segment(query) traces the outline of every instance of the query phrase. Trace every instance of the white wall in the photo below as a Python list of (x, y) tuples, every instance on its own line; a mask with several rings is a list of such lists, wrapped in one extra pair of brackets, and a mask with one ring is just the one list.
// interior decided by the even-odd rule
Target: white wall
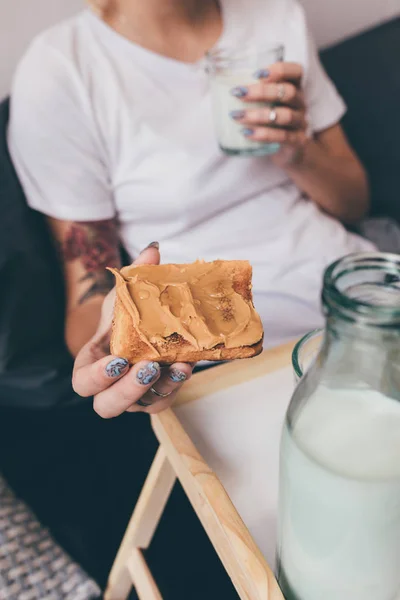
[(8, 92), (13, 71), (19, 59), (32, 37), (45, 28), (62, 19), (71, 15), (84, 6), (84, 0), (0, 0), (0, 99)]
[[(84, 5), (84, 0), (0, 0), (0, 98), (8, 92), (13, 71), (18, 60), (32, 37), (41, 30), (63, 18), (73, 14)], [(400, 14), (400, 0), (301, 0), (306, 7), (311, 25), (314, 31), (317, 42), (320, 46), (326, 46), (365, 28)]]

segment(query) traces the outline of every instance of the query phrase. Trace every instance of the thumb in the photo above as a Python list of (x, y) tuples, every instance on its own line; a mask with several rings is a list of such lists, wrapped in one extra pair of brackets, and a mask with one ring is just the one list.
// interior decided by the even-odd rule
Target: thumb
[(143, 250), (133, 264), (136, 265), (152, 264), (157, 265), (160, 263), (160, 259), (159, 244), (158, 242), (153, 242)]
[[(105, 298), (103, 303), (100, 322), (95, 336), (95, 340), (102, 340), (103, 344), (106, 336), (110, 333), (112, 322), (114, 307), (116, 292), (114, 287)], [(160, 255), (158, 242), (153, 242), (143, 250), (133, 264), (136, 265), (152, 264), (156, 265), (160, 263)]]

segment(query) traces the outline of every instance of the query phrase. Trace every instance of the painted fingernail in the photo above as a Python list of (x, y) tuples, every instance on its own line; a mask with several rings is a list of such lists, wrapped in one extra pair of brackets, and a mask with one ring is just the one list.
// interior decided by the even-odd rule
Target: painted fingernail
[(236, 87), (231, 90), (231, 94), (236, 97), (240, 97), (239, 98), (246, 96), (248, 93), (248, 88), (246, 87)]
[(254, 129), (249, 128), (245, 128), (241, 130), (242, 134), (247, 137), (250, 136), (252, 136), (254, 133)]
[(237, 120), (235, 119), (240, 119), (244, 118), (245, 114), (245, 111), (243, 110), (234, 110), (229, 113), (231, 118)]
[(147, 386), (156, 381), (160, 374), (160, 365), (156, 362), (149, 362), (146, 366), (141, 368), (137, 373), (136, 378), (139, 384)]
[(160, 246), (159, 247), (159, 242), (155, 241), (154, 241), (150, 243), (144, 250), (151, 248), (156, 248), (158, 250)]
[(258, 79), (267, 78), (269, 77), (270, 73), (271, 72), (267, 69), (258, 69), (254, 74), (254, 78)]
[(120, 358), (115, 358), (107, 364), (105, 369), (107, 377), (114, 378), (119, 377), (128, 367), (129, 363), (126, 359)]
[(270, 145), (269, 143), (269, 148), (270, 154), (274, 154), (278, 152), (281, 148), (281, 144), (279, 143), (271, 143)]
[(172, 381), (176, 383), (180, 383), (186, 380), (187, 376), (184, 372), (177, 369), (171, 369), (169, 373), (169, 377)]

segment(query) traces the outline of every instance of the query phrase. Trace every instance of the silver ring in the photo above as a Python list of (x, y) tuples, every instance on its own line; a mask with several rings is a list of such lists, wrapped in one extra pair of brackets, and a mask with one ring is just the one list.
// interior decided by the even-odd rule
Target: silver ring
[(153, 394), (161, 398), (165, 398), (171, 395), (172, 393), (172, 391), (168, 393), (162, 393), (158, 391), (153, 387), (151, 387), (150, 390)]
[(277, 93), (278, 99), (281, 103), (283, 101), (285, 96), (286, 92), (284, 84), (280, 84), (278, 87), (278, 91)]
[(269, 122), (271, 123), (275, 123), (277, 120), (277, 111), (273, 108), (271, 108), (269, 114)]

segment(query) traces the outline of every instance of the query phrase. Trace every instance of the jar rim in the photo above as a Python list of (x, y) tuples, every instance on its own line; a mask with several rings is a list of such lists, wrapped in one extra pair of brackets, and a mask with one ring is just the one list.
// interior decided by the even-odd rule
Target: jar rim
[[(338, 260), (328, 267), (325, 272), (322, 299), (325, 310), (329, 313), (331, 312), (347, 320), (360, 322), (371, 325), (380, 326), (387, 326), (400, 325), (400, 255), (390, 253), (369, 252), (365, 253), (357, 253), (348, 255)], [(379, 303), (363, 298), (350, 296), (345, 288), (341, 290), (340, 283), (343, 278), (353, 273), (362, 271), (372, 273), (373, 271), (382, 273), (385, 277), (383, 284), (371, 281), (370, 285), (383, 285), (386, 289), (394, 292), (393, 303)]]
[(239, 61), (263, 54), (265, 52), (276, 53), (276, 62), (282, 61), (284, 58), (284, 52), (285, 48), (282, 43), (273, 43), (259, 48), (253, 45), (242, 46), (238, 48), (237, 47), (219, 46), (218, 45), (206, 52), (206, 60), (211, 63), (218, 63)]

